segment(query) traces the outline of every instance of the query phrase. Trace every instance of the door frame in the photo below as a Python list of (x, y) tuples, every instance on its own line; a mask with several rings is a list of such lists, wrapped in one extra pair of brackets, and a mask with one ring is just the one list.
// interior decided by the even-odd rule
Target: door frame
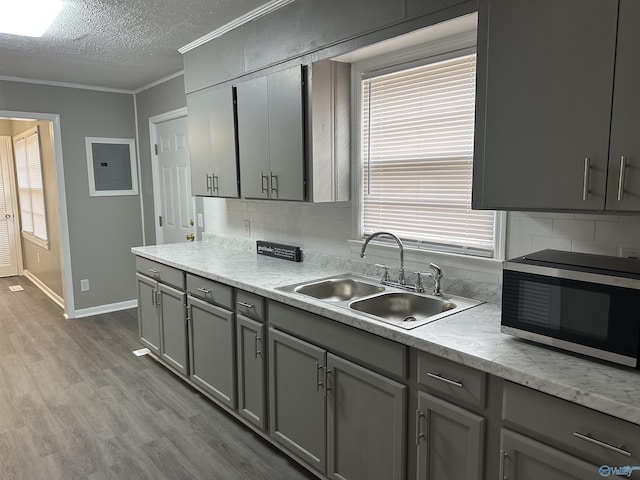
[[(69, 227), (66, 197), (63, 154), (62, 150), (60, 118), (60, 114), (0, 110), (0, 118), (8, 119), (49, 121), (51, 124), (55, 157), (56, 175), (60, 229), (60, 262), (62, 270), (63, 303), (62, 307), (64, 312), (63, 316), (67, 319), (75, 317), (75, 308), (70, 250)], [(60, 300), (55, 299), (49, 295), (58, 305)]]
[(17, 183), (15, 173), (15, 163), (13, 153), (13, 146), (12, 137), (8, 135), (0, 135), (0, 156), (6, 155), (5, 159), (7, 163), (9, 178), (9, 184), (11, 195), (11, 203), (9, 206), (13, 211), (13, 225), (17, 263), (18, 276), (22, 276), (24, 273), (22, 251), (22, 243), (20, 217), (19, 209)]
[[(187, 117), (187, 107), (183, 107), (178, 109), (149, 117), (150, 149), (153, 185), (154, 223), (156, 238), (156, 244), (162, 244), (164, 239), (162, 231), (156, 219), (161, 209), (161, 204), (158, 193), (160, 190), (160, 181), (159, 174), (158, 157), (155, 152), (155, 146), (157, 143), (157, 125), (164, 122), (184, 117)], [(195, 217), (196, 208), (195, 201), (192, 195), (192, 212)], [(195, 227), (193, 232), (196, 233)]]

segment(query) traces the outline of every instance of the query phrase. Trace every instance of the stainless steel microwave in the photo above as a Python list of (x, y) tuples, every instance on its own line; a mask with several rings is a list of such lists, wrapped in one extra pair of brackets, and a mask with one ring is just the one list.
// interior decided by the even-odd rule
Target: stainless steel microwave
[(544, 250), (504, 262), (501, 331), (521, 338), (628, 366), (640, 369), (640, 260), (552, 250)]

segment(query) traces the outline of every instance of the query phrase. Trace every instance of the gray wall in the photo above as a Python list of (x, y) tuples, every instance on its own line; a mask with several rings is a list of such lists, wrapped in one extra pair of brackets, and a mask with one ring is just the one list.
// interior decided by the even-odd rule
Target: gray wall
[(138, 128), (140, 152), (140, 169), (143, 201), (144, 207), (144, 220), (145, 244), (151, 245), (156, 243), (154, 202), (153, 197), (153, 182), (151, 161), (150, 140), (149, 118), (167, 112), (186, 107), (186, 100), (184, 84), (184, 76), (181, 75), (135, 95), (138, 118)]
[[(76, 310), (132, 300), (136, 298), (135, 279), (135, 267), (129, 248), (142, 244), (140, 196), (104, 197), (89, 197), (89, 193), (85, 141), (86, 136), (102, 137), (135, 138), (134, 95), (4, 81), (0, 81), (0, 110), (60, 114), (60, 119), (69, 230), (70, 256)], [(87, 292), (80, 292), (80, 279), (89, 279), (91, 289)]]
[(63, 297), (63, 280), (61, 258), (61, 240), (55, 156), (53, 138), (50, 130), (51, 122), (47, 121), (18, 121), (0, 120), (0, 124), (7, 125), (11, 128), (13, 137), (37, 125), (39, 126), (41, 153), (45, 198), (48, 235), (48, 249), (27, 240), (22, 239), (23, 267), (36, 277), (52, 291), (61, 298)]

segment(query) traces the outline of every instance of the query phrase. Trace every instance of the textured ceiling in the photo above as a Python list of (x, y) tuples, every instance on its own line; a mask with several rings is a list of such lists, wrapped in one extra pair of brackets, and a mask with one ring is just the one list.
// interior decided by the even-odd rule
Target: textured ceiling
[(63, 0), (64, 9), (42, 38), (34, 38), (0, 34), (0, 76), (6, 76), (128, 90), (135, 90), (183, 69), (182, 56), (177, 49), (205, 35), (221, 26), (267, 2), (265, 0)]

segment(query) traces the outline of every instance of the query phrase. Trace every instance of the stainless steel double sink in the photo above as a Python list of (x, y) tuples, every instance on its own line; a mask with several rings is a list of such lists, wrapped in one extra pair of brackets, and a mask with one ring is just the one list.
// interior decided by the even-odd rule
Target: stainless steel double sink
[(344, 274), (286, 286), (278, 288), (283, 291), (291, 292), (310, 297), (340, 307), (351, 310), (377, 320), (389, 323), (405, 329), (411, 329), (475, 306), (483, 302), (461, 297), (445, 295), (441, 296), (435, 296), (407, 291), (394, 287), (386, 286), (366, 277), (353, 274)]

